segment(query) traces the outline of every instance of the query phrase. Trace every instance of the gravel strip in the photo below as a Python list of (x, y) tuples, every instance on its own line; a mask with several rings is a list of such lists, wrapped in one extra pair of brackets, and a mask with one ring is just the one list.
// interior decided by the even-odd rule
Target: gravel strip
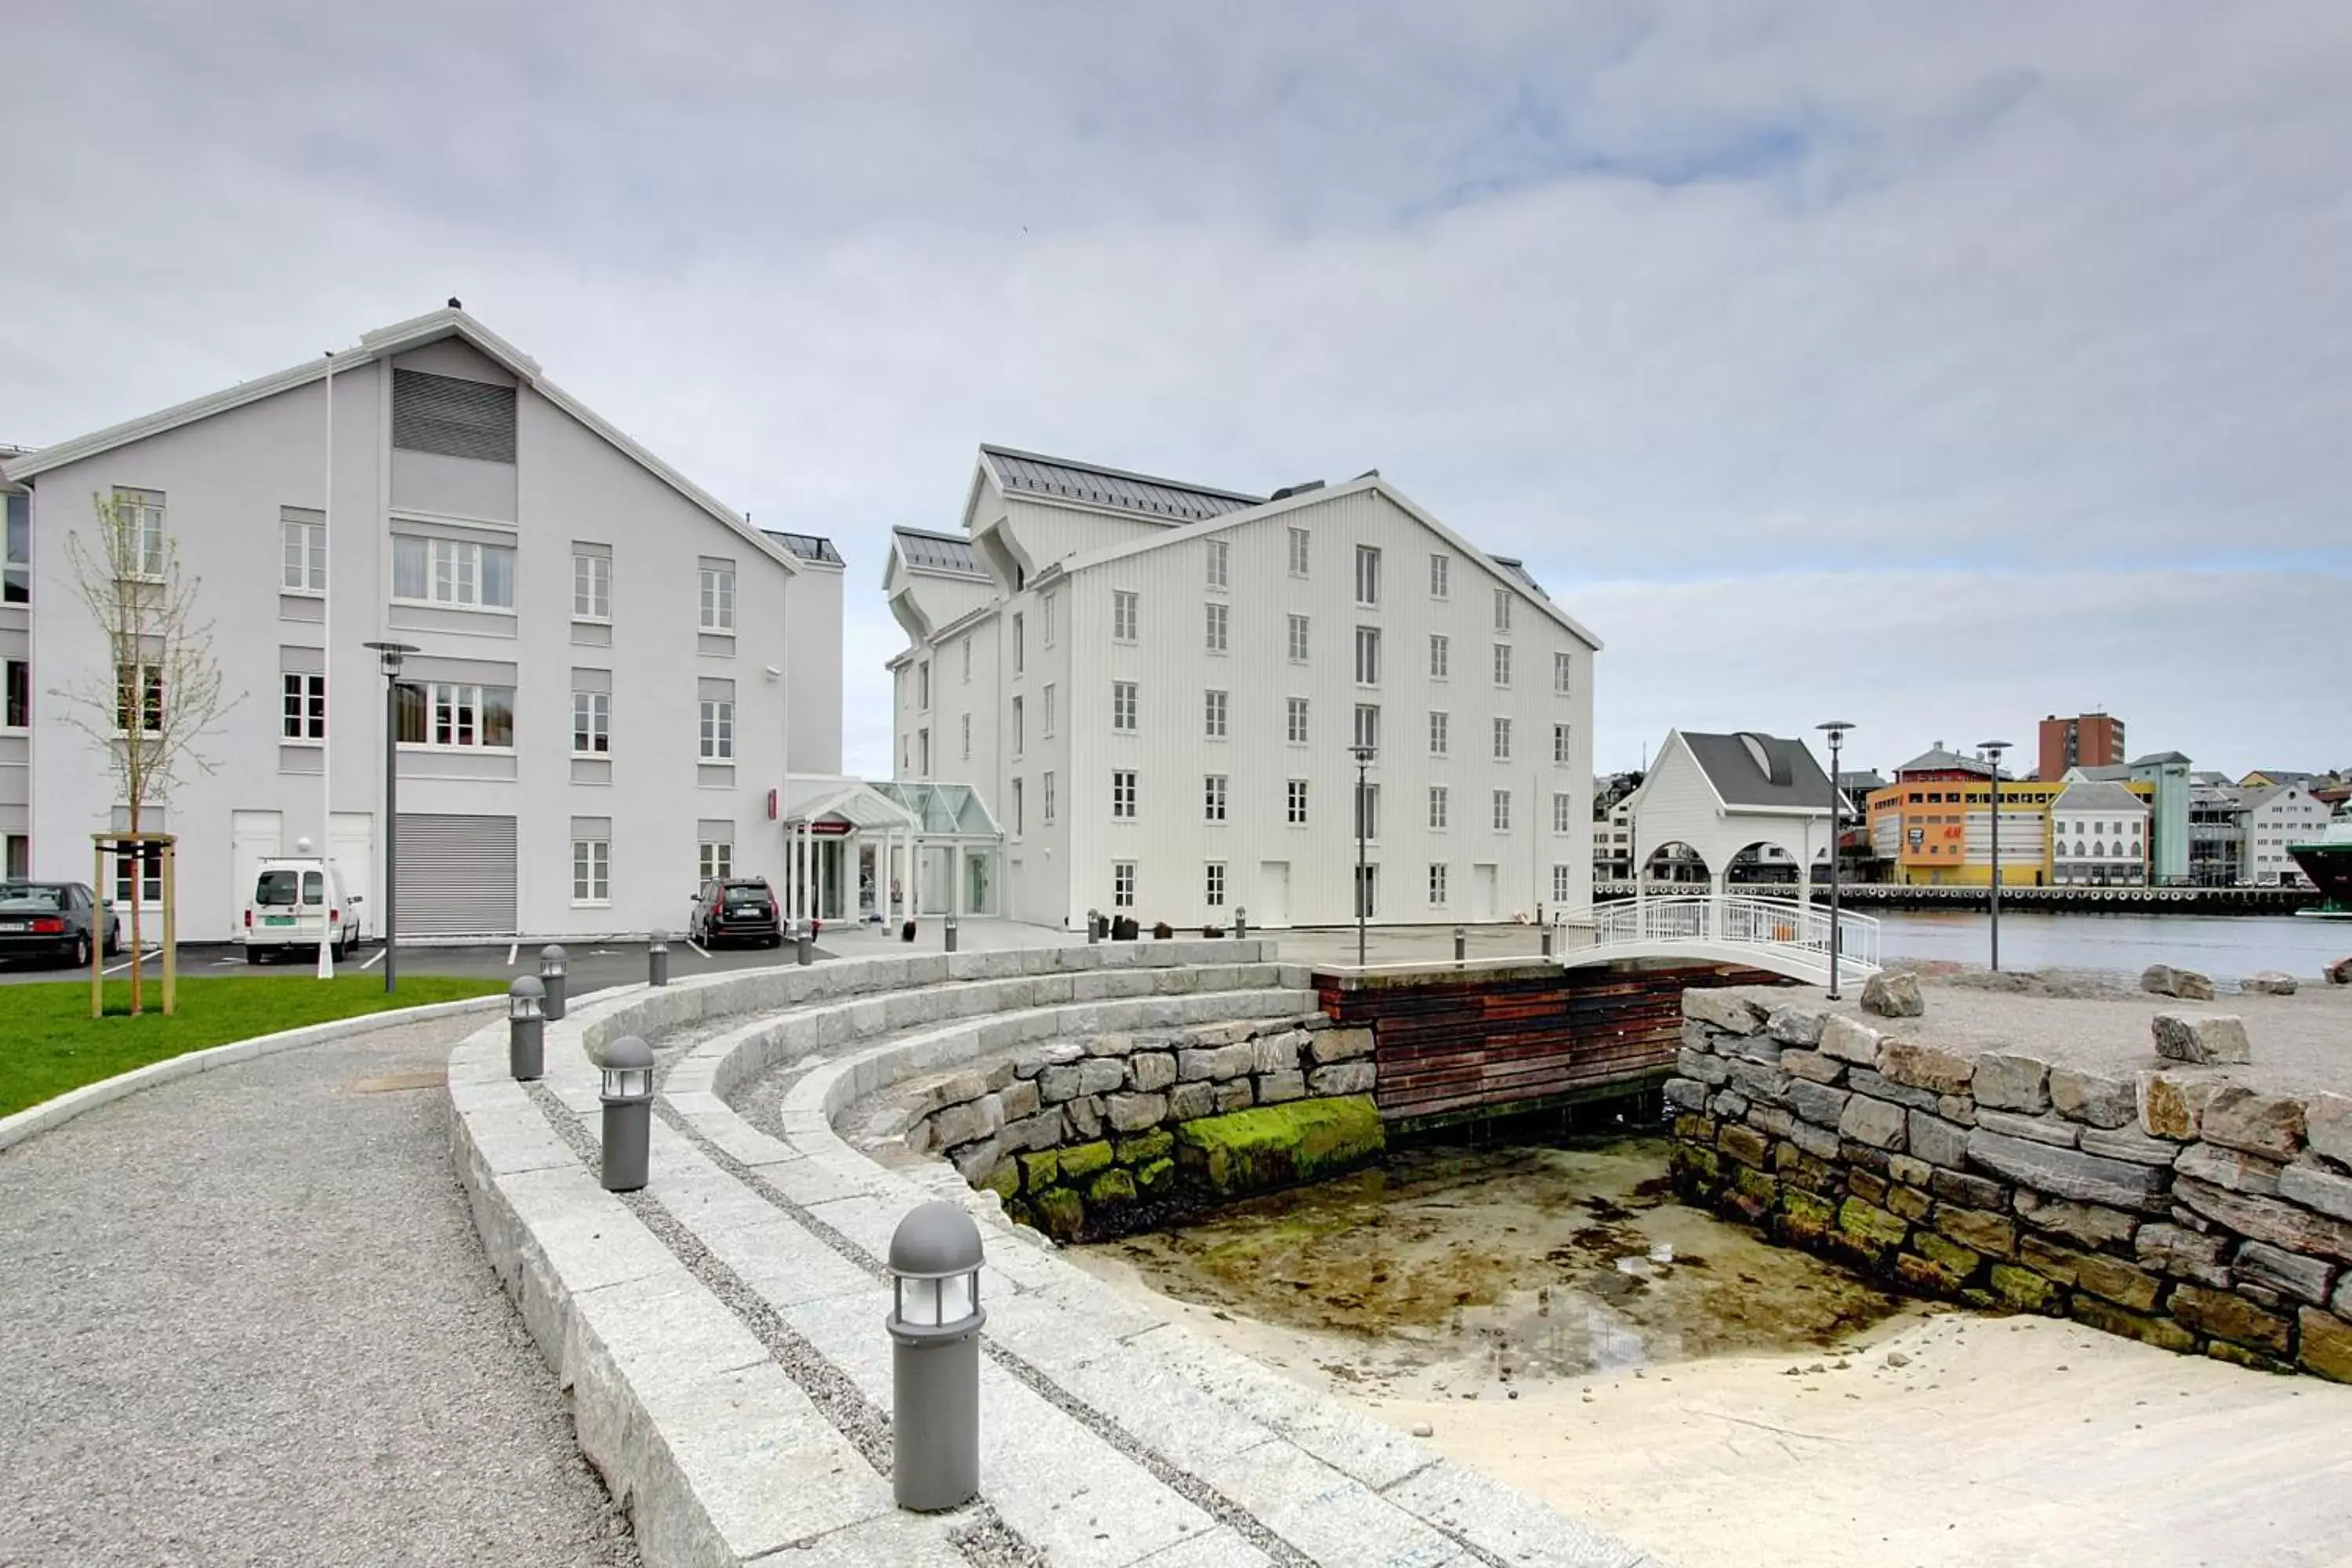
[(0, 1563), (495, 1563), (619, 1568), (640, 1561), (626, 1523), (579, 1453), (568, 1407), (483, 1256), (448, 1154), (449, 1100), (438, 1086), (450, 1047), (481, 1023), (462, 1017), (392, 1027), (215, 1070), (131, 1095), (0, 1154), (0, 1358), (9, 1383), (0, 1411), (8, 1497), (0, 1506)]

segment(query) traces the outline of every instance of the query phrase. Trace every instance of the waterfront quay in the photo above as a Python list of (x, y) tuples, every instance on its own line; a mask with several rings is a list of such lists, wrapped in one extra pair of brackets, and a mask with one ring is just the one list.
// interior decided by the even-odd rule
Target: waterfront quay
[[(2003, 884), (2000, 897), (2004, 910), (2115, 913), (2137, 912), (2194, 915), (2248, 915), (2294, 913), (2320, 906), (2322, 896), (2315, 888), (2275, 886), (2022, 886)], [(1987, 886), (1881, 883), (1844, 883), (1840, 889), (1841, 902), (1859, 909), (1984, 910), (1990, 907), (1990, 890)], [(1739, 884), (1741, 896), (1797, 899), (1806, 890), (1792, 882)], [(1596, 903), (1635, 898), (1636, 885), (1629, 879), (1594, 883)], [(1669, 896), (1687, 890), (1680, 884), (1651, 882), (1649, 896)], [(1811, 888), (1811, 900), (1821, 905), (1830, 901), (1826, 882)]]

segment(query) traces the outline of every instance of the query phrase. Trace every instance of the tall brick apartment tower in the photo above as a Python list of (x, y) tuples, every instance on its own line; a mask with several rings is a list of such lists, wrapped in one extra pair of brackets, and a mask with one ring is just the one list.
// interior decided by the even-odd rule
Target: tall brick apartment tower
[(2105, 713), (2090, 713), (2069, 718), (2048, 716), (2040, 722), (2038, 779), (2052, 781), (2061, 778), (2069, 768), (2120, 765), (2126, 762), (2126, 726), (2122, 721)]

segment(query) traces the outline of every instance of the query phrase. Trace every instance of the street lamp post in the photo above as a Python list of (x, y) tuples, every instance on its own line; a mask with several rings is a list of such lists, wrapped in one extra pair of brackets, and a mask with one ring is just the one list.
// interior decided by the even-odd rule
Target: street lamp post
[(1999, 973), (1999, 918), (2001, 879), (2000, 836), (2000, 765), (2002, 753), (2011, 746), (2005, 740), (1980, 742), (1979, 750), (1990, 758), (1990, 869), (1989, 889), (1990, 970)]
[(384, 883), (382, 892), (384, 991), (389, 994), (396, 989), (396, 903), (398, 677), (406, 655), (418, 651), (417, 646), (395, 641), (368, 641), (362, 646), (378, 653), (386, 685), (384, 819)]
[(1849, 721), (1834, 721), (1819, 724), (1816, 728), (1827, 733), (1831, 756), (1830, 781), (1831, 826), (1830, 845), (1830, 969), (1828, 998), (1832, 1001), (1840, 1000), (1841, 937), (1840, 909), (1841, 873), (1839, 860), (1843, 796), (1839, 778), (1843, 736), (1853, 727)]
[(1360, 969), (1366, 964), (1367, 940), (1366, 930), (1368, 911), (1368, 839), (1369, 819), (1367, 791), (1367, 771), (1377, 753), (1375, 747), (1360, 743), (1350, 748), (1350, 754), (1358, 767), (1359, 774), (1355, 801), (1355, 811), (1359, 854), (1355, 879), (1354, 896), (1358, 930), (1358, 962)]

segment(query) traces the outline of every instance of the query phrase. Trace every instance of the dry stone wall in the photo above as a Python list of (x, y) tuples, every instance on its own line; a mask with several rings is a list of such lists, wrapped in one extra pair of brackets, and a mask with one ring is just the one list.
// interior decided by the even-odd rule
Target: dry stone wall
[(1736, 991), (1685, 991), (1683, 1046), (1664, 1093), (1674, 1118), (1673, 1173), (1685, 1196), (1916, 1291), (1981, 1306), (2063, 1316), (2168, 1349), (2352, 1383), (2352, 1099), (2326, 1094), (2303, 1099), (2261, 1094), (2211, 1068), (2188, 1065), (2113, 1079), (2015, 1052), (1957, 1053), (1833, 1013), (1766, 1005)]

